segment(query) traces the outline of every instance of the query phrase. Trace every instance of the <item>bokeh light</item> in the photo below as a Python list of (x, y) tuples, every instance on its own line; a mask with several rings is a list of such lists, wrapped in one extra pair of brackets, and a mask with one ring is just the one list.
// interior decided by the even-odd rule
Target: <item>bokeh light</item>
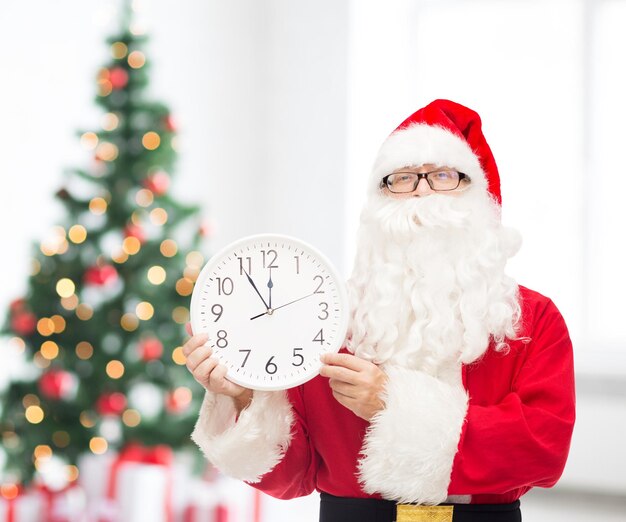
[(119, 117), (114, 113), (110, 113), (103, 114), (101, 121), (102, 128), (106, 131), (113, 131), (118, 127), (119, 123)]
[(95, 426), (96, 420), (94, 413), (92, 412), (86, 411), (82, 411), (79, 417), (79, 420), (82, 426), (86, 428), (91, 428)]
[(178, 365), (185, 365), (186, 363), (186, 357), (184, 356), (183, 349), (180, 345), (173, 350), (172, 355), (172, 360)]
[(154, 150), (159, 147), (161, 140), (159, 134), (153, 131), (148, 131), (150, 132), (145, 133), (142, 139), (142, 143), (144, 147), (148, 150)]
[(140, 189), (135, 196), (135, 200), (138, 205), (142, 207), (147, 207), (151, 205), (154, 201), (154, 197), (153, 192), (147, 189)]
[(133, 331), (137, 329), (139, 325), (139, 320), (135, 314), (131, 313), (126, 313), (121, 317), (120, 323), (123, 329), (127, 331)]
[(39, 260), (35, 259), (31, 259), (31, 265), (30, 276), (34, 276), (40, 273), (41, 269), (41, 264)]
[(39, 397), (33, 394), (28, 394), (23, 397), (22, 402), (22, 403), (25, 409), (26, 408), (33, 405), (39, 406), (40, 402)]
[(121, 59), (125, 57), (128, 53), (128, 49), (127, 45), (123, 42), (116, 42), (111, 45), (111, 54), (113, 58), (117, 59)]
[(107, 209), (108, 205), (105, 199), (101, 197), (96, 197), (90, 200), (89, 207), (89, 211), (96, 215), (101, 215), (105, 213)]
[(154, 314), (154, 308), (152, 304), (144, 301), (138, 304), (135, 311), (138, 318), (145, 321), (151, 319)]
[(93, 311), (92, 307), (87, 304), (83, 303), (81, 303), (76, 309), (76, 314), (78, 318), (85, 321), (91, 319), (93, 315)]
[(141, 243), (140, 243), (139, 239), (133, 236), (129, 236), (123, 240), (122, 248), (125, 253), (129, 255), (133, 255), (138, 253), (141, 247)]
[(81, 135), (80, 143), (83, 148), (87, 150), (91, 150), (95, 149), (98, 144), (98, 136), (93, 132), (86, 132)]
[(204, 262), (204, 256), (199, 251), (193, 251), (188, 253), (185, 259), (186, 263), (189, 267), (196, 268), (201, 268)]
[(141, 415), (137, 410), (133, 409), (128, 409), (124, 411), (122, 417), (122, 421), (126, 426), (131, 427), (135, 427), (139, 425), (141, 421)]
[(168, 215), (166, 210), (162, 208), (154, 208), (150, 213), (150, 219), (153, 224), (158, 226), (162, 226), (166, 223), (168, 219)]
[(64, 318), (60, 315), (54, 315), (50, 318), (53, 322), (54, 326), (54, 333), (60, 334), (61, 333), (65, 330), (66, 326), (66, 322)]
[(118, 360), (113, 360), (106, 364), (106, 372), (109, 377), (113, 379), (117, 379), (121, 378), (124, 374), (125, 370), (124, 366), (122, 362)]
[(45, 341), (41, 346), (40, 351), (43, 357), (49, 360), (53, 360), (58, 356), (59, 352), (59, 348), (56, 342), (50, 341)]
[(55, 445), (60, 448), (64, 448), (68, 446), (70, 442), (70, 436), (68, 432), (61, 430), (57, 430), (52, 435), (52, 440)]
[(92, 345), (88, 342), (82, 341), (77, 344), (75, 349), (77, 357), (83, 360), (87, 360), (91, 358), (94, 350)]
[(129, 54), (128, 59), (128, 63), (132, 69), (138, 69), (142, 67), (146, 62), (145, 56), (142, 52), (138, 51), (134, 51)]
[(51, 336), (54, 332), (54, 322), (49, 318), (44, 317), (38, 320), (37, 325), (37, 330), (41, 336)]
[(51, 361), (43, 357), (43, 356), (40, 351), (37, 351), (33, 356), (33, 362), (35, 366), (41, 369), (43, 369), (47, 368), (51, 365)]
[(153, 266), (148, 270), (147, 277), (150, 283), (155, 285), (159, 285), (163, 283), (166, 279), (166, 272), (163, 267), (156, 265), (158, 266)]
[(79, 301), (78, 296), (74, 295), (64, 298), (61, 299), (61, 303), (63, 307), (67, 310), (75, 310), (78, 305)]
[(73, 225), (69, 230), (68, 235), (71, 241), (76, 244), (79, 244), (85, 241), (87, 236), (87, 231), (85, 227), (81, 225)]
[(32, 424), (38, 424), (42, 422), (44, 418), (44, 413), (42, 407), (35, 405), (27, 407), (25, 411), (25, 416), (28, 422)]
[(181, 324), (186, 324), (189, 320), (189, 309), (183, 306), (179, 306), (174, 308), (172, 312), (172, 318), (176, 323)]
[(192, 294), (194, 283), (190, 279), (184, 278), (180, 278), (176, 283), (176, 292), (182, 296), (188, 296)]
[(39, 445), (34, 448), (33, 454), (34, 458), (41, 461), (49, 460), (52, 456), (53, 453), (51, 447), (47, 445)]
[(67, 278), (62, 278), (57, 282), (56, 287), (57, 294), (61, 297), (69, 297), (74, 294), (75, 290), (75, 284), (71, 279)]
[(96, 155), (98, 159), (109, 162), (114, 161), (118, 157), (119, 153), (118, 147), (114, 144), (109, 142), (101, 142), (96, 149)]
[(167, 240), (162, 241), (160, 246), (160, 250), (163, 256), (168, 257), (172, 257), (176, 255), (178, 251), (178, 247), (175, 241), (170, 239), (165, 239)]
[(19, 493), (19, 489), (17, 485), (12, 483), (4, 483), (0, 485), (0, 494), (4, 499), (8, 500), (12, 500), (16, 499)]
[(108, 443), (104, 438), (100, 437), (92, 437), (89, 443), (90, 450), (95, 454), (103, 454), (107, 451), (108, 447)]
[(78, 479), (79, 475), (79, 469), (77, 466), (73, 465), (68, 465), (67, 467), (66, 465), (67, 474), (67, 478), (69, 482), (74, 482)]

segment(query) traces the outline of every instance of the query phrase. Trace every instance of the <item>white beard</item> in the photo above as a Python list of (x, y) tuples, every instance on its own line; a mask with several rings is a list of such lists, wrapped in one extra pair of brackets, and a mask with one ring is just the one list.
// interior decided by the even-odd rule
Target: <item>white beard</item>
[(377, 193), (371, 196), (362, 213), (354, 271), (348, 283), (351, 312), (348, 348), (358, 356), (380, 364), (387, 362), (437, 375), (451, 365), (467, 364), (480, 358), (493, 338), (496, 349), (507, 349), (506, 340), (515, 338), (520, 315), (517, 283), (504, 273), (506, 261), (518, 251), (521, 241), (517, 231), (501, 226), (498, 206), (484, 192), (469, 190), (457, 195), (436, 194), (418, 198), (394, 199)]

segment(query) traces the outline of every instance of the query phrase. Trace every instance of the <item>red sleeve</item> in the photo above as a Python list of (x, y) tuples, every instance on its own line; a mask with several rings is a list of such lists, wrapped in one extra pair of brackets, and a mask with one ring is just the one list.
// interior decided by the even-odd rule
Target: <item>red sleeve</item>
[(534, 326), (529, 334), (532, 340), (526, 346), (525, 358), (513, 380), (510, 389), (498, 403), (491, 405), (478, 405), (470, 403), (452, 470), (449, 494), (502, 494), (519, 488), (523, 492), (533, 486), (551, 487), (562, 474), (567, 458), (575, 417), (574, 376), (572, 346), (564, 320), (554, 304), (550, 300), (533, 320)]
[(280, 462), (269, 472), (262, 476), (261, 480), (250, 485), (276, 498), (287, 499), (308, 495), (313, 492), (316, 486), (316, 472), (318, 465), (318, 457), (310, 441), (306, 421), (305, 409), (302, 394), (302, 386), (287, 391), (294, 415), (294, 420), (291, 430), (291, 438), (289, 446)]

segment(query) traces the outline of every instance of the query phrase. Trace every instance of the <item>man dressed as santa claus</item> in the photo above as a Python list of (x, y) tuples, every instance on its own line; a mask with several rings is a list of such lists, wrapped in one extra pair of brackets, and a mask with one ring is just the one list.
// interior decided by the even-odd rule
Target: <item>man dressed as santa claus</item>
[(189, 371), (208, 390), (192, 437), (210, 461), (224, 473), (243, 480), (273, 496), (286, 499), (321, 492), (321, 522), (380, 522), (429, 520), (503, 522), (521, 520), (519, 498), (533, 486), (552, 487), (564, 471), (575, 417), (572, 346), (564, 320), (550, 299), (515, 282), (505, 274), (505, 263), (520, 248), (519, 234), (501, 224), (500, 182), (496, 164), (482, 131), (478, 113), (448, 100), (436, 100), (408, 117), (384, 142), (375, 162), (362, 215), (354, 271), (348, 283), (351, 305), (351, 319), (346, 350), (325, 356), (320, 376), (287, 392), (252, 392), (225, 379), (226, 369), (212, 358), (205, 334), (193, 336), (184, 346)]

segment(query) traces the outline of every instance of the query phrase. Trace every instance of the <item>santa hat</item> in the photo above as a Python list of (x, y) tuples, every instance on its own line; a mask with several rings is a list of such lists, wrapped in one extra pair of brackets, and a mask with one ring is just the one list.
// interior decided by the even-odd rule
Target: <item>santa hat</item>
[(398, 168), (428, 164), (451, 167), (468, 175), (472, 182), (472, 187), (486, 189), (497, 203), (501, 204), (500, 182), (497, 165), (481, 129), (481, 119), (475, 111), (449, 100), (438, 99), (420, 109), (404, 120), (384, 142), (377, 156), (374, 168), (374, 187), (378, 187), (383, 177)]

